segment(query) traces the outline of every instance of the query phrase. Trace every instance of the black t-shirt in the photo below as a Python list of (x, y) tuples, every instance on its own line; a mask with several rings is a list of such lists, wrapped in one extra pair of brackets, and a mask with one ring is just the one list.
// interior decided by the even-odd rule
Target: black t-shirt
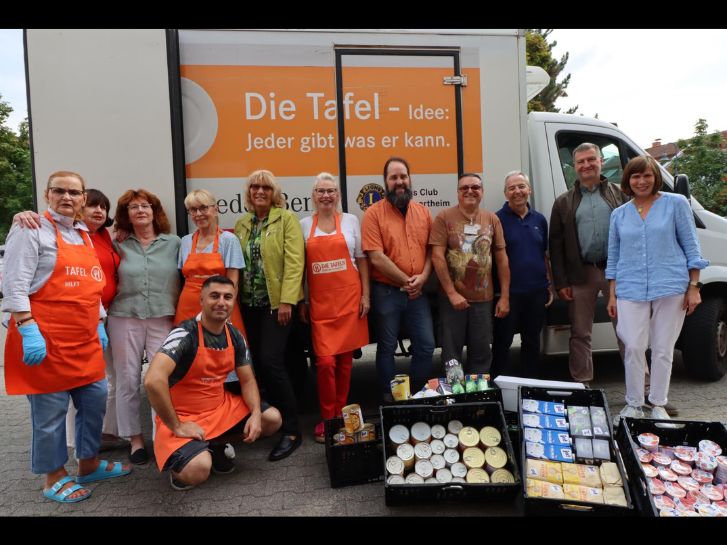
[[(181, 380), (189, 370), (197, 354), (199, 343), (197, 323), (197, 319), (191, 319), (182, 322), (170, 332), (159, 351), (170, 357), (177, 364), (169, 379), (169, 388)], [(229, 321), (226, 325), (230, 332), (234, 350), (234, 362), (235, 368), (251, 364), (250, 354), (243, 336)], [(219, 335), (215, 335), (202, 327), (205, 345), (209, 349), (223, 350), (227, 348), (227, 339), (224, 331)]]

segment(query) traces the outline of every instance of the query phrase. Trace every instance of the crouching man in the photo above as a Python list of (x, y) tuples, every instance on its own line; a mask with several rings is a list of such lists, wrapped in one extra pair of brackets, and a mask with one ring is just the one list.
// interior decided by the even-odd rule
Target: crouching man
[[(211, 471), (230, 474), (235, 466), (224, 453), (225, 443), (236, 439), (251, 443), (261, 436), (268, 437), (281, 427), (281, 416), (278, 410), (261, 401), (244, 337), (229, 321), (237, 291), (232, 281), (218, 274), (209, 278), (203, 284), (200, 296), (202, 311), (195, 319), (183, 321), (173, 329), (151, 362), (144, 383), (150, 403), (157, 413), (154, 446), (155, 455), (160, 471), (169, 470), (171, 487), (177, 490), (187, 490), (206, 481)], [(239, 380), (240, 396), (225, 387), (226, 378), (234, 370)]]

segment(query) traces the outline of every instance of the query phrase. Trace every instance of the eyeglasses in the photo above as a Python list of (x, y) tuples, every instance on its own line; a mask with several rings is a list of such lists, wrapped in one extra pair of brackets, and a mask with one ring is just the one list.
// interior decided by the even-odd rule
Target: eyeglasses
[(82, 196), (85, 192), (84, 190), (70, 189), (66, 189), (58, 187), (48, 187), (49, 191), (54, 195), (58, 197), (62, 197), (66, 194), (73, 198), (78, 198)]
[(210, 205), (201, 205), (198, 207), (191, 207), (187, 209), (187, 211), (190, 216), (194, 216), (198, 213), (206, 214), (208, 210), (210, 207)]
[(140, 204), (128, 205), (127, 207), (129, 211), (148, 210), (152, 209), (152, 205), (147, 203), (142, 203), (144, 204)]
[(469, 191), (470, 190), (477, 192), (482, 190), (482, 185), (476, 184), (472, 185), (465, 185), (458, 187), (458, 191), (465, 192)]
[(338, 189), (334, 188), (316, 188), (315, 191), (318, 195), (333, 195), (333, 194), (337, 193)]
[(270, 185), (251, 184), (249, 189), (253, 192), (256, 192), (262, 189), (264, 191), (273, 191), (273, 189)]

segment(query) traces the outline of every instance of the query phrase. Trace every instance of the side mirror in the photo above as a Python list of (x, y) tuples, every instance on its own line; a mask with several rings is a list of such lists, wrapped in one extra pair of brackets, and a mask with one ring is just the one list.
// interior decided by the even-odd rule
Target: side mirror
[(684, 174), (679, 174), (675, 176), (674, 185), (674, 193), (680, 194), (684, 196), (689, 200), (691, 195), (689, 185), (688, 176)]

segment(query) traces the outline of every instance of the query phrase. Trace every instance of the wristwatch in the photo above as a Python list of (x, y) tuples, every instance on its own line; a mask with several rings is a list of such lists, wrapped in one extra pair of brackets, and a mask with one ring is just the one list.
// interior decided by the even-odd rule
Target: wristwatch
[(690, 281), (689, 283), (689, 287), (690, 286), (696, 287), (700, 291), (704, 284), (698, 281)]

